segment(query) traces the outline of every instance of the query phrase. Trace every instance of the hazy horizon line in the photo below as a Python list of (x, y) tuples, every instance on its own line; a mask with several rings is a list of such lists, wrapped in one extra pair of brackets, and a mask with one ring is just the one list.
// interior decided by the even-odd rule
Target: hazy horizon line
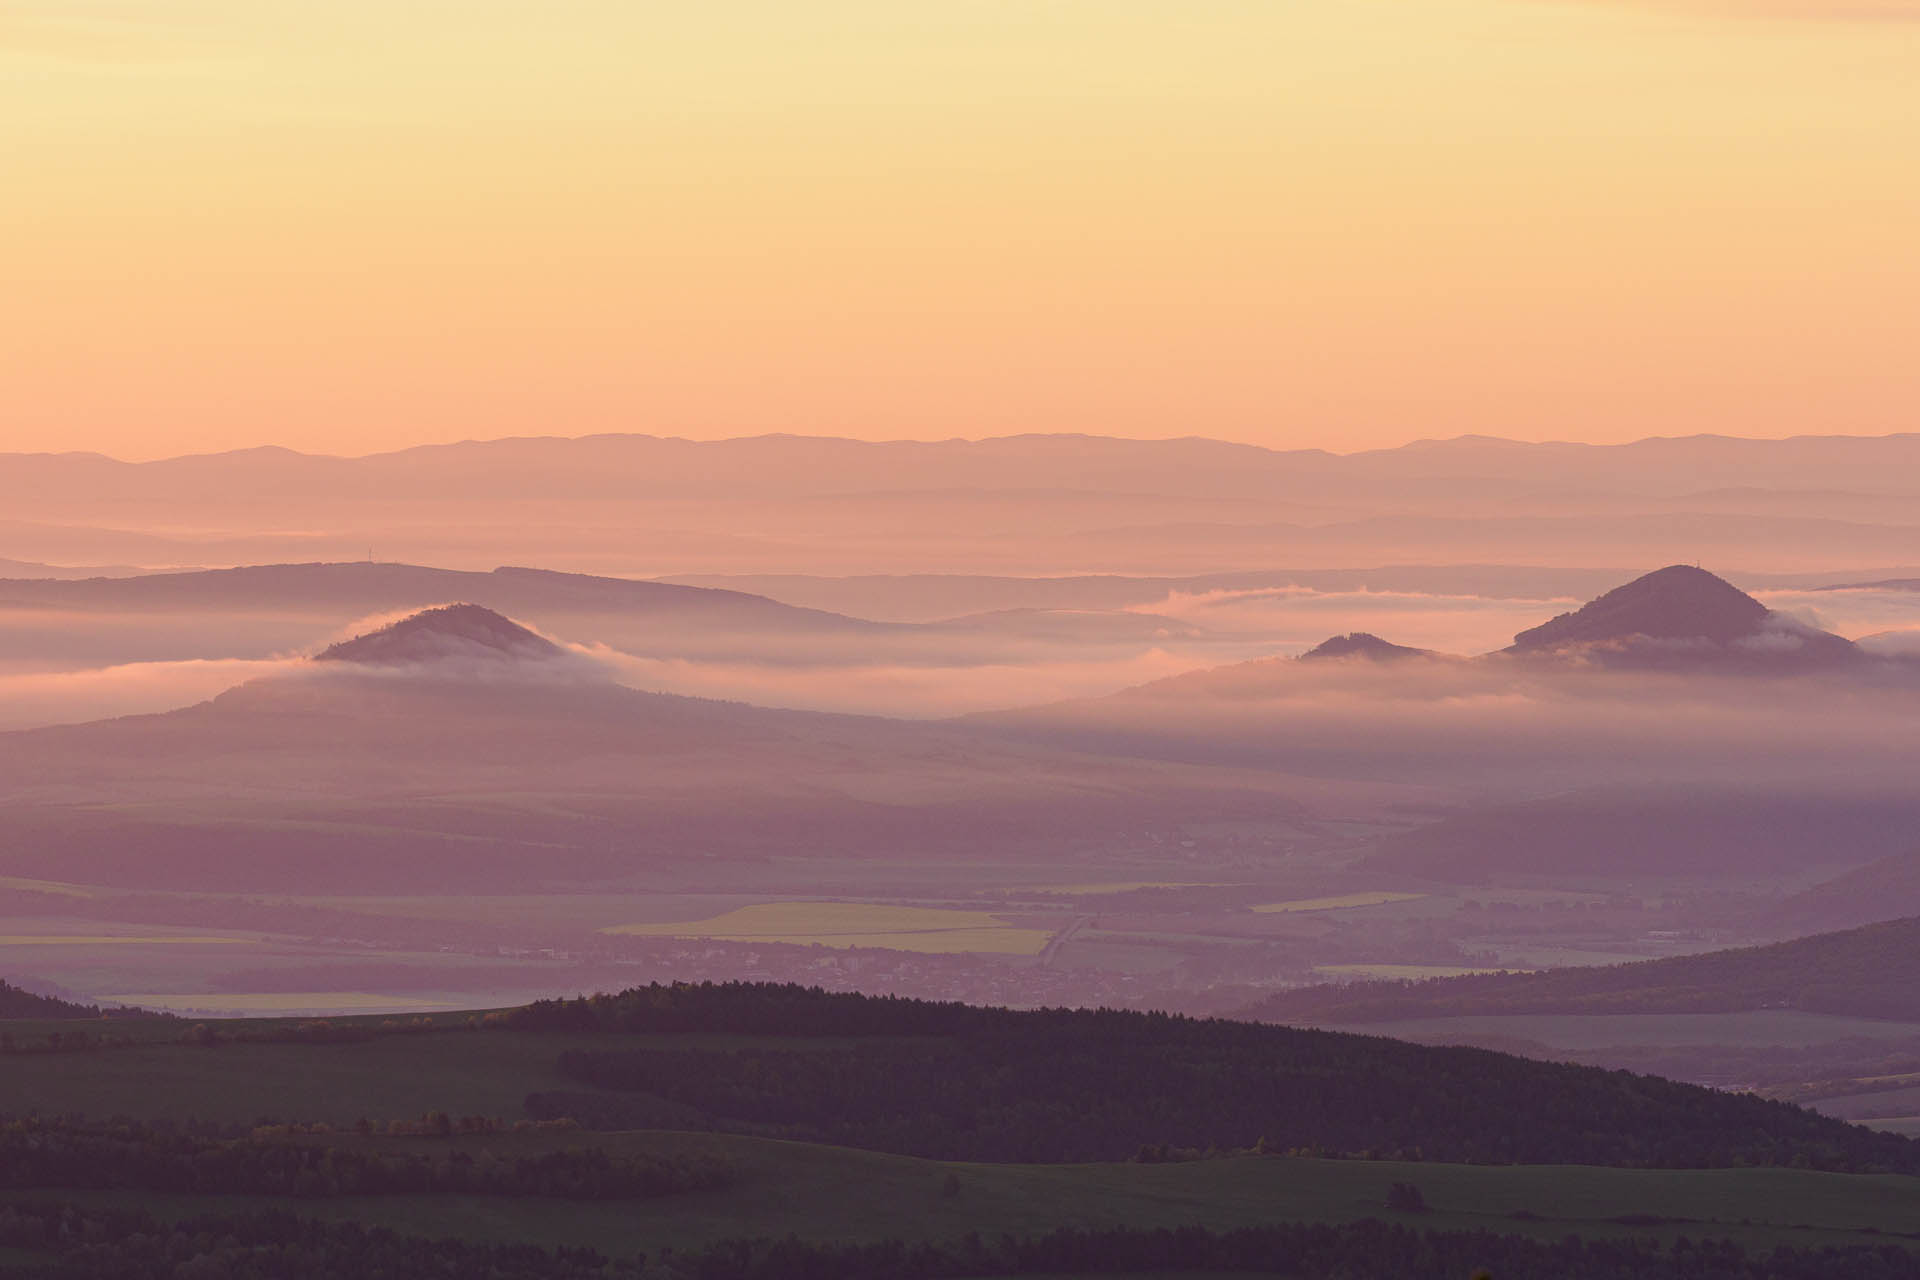
[(979, 445), (1022, 440), (1080, 440), (1145, 445), (1194, 443), (1225, 446), (1278, 456), (1308, 455), (1347, 458), (1467, 444), (1486, 444), (1533, 448), (1626, 449), (1650, 444), (1710, 440), (1758, 444), (1781, 444), (1812, 440), (1882, 441), (1920, 435), (1915, 431), (1863, 432), (1798, 432), (1786, 435), (1750, 435), (1712, 431), (1649, 435), (1622, 441), (1593, 441), (1551, 437), (1535, 439), (1471, 432), (1450, 436), (1416, 436), (1399, 444), (1341, 451), (1318, 446), (1287, 448), (1204, 434), (1153, 436), (1114, 435), (1087, 431), (1033, 431), (965, 436), (899, 436), (875, 439), (837, 434), (784, 431), (705, 437), (635, 431), (600, 431), (571, 435), (555, 433), (505, 435), (422, 442), (358, 454), (316, 452), (272, 442), (221, 449), (133, 456), (90, 449), (52, 450), (0, 450), (0, 458), (97, 458), (129, 467), (254, 454), (284, 454), (312, 460), (353, 462), (422, 452), (518, 443), (576, 443), (618, 439), (714, 446), (776, 440), (799, 440), (879, 447), (907, 445)]

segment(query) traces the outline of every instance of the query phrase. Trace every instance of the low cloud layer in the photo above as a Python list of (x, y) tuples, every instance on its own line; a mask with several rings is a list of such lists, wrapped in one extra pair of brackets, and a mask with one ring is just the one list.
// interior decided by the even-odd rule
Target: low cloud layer
[[(1099, 614), (1073, 615), (1089, 624), (1036, 629), (1030, 617), (972, 629), (910, 628), (822, 635), (773, 632), (672, 633), (636, 629), (631, 620), (587, 615), (514, 620), (569, 648), (630, 687), (793, 708), (913, 717), (939, 717), (1099, 696), (1180, 673), (1304, 651), (1332, 635), (1365, 630), (1399, 644), (1461, 655), (1503, 649), (1516, 633), (1578, 605), (1574, 598), (1516, 598), (1420, 592), (1328, 591), (1289, 587), (1174, 595), (1134, 608), (1135, 615), (1164, 616), (1181, 625), (1170, 635), (1136, 627), (1102, 628)], [(291, 670), (291, 661), (397, 620), (412, 609), (341, 622), (336, 618), (249, 614), (120, 614), (11, 611), (0, 629), (0, 729), (69, 722), (187, 706), (253, 677)], [(1920, 632), (1920, 593), (1882, 590), (1760, 592), (1760, 600), (1794, 622), (1872, 641), (1875, 650), (1904, 650)]]
[(0, 670), (0, 731), (167, 711), (206, 700), (249, 680), (289, 672), (299, 665), (295, 659), (262, 660), (197, 660), (125, 664), (78, 671)]
[(1144, 755), (1276, 767), (1298, 772), (1460, 785), (1489, 794), (1539, 794), (1611, 783), (1775, 783), (1826, 788), (1909, 786), (1913, 758), (1920, 757), (1920, 663), (1853, 672), (1781, 677), (1631, 672), (1560, 663), (1496, 659), (1276, 661), (1188, 676), (1116, 698), (1020, 713), (999, 722), (1080, 743), (1119, 742)]
[(1454, 653), (1479, 653), (1505, 647), (1516, 633), (1581, 603), (1573, 598), (1518, 599), (1415, 592), (1367, 591), (1322, 591), (1300, 586), (1171, 595), (1139, 610), (1169, 616), (1218, 633), (1242, 637), (1259, 636), (1284, 652), (1300, 652), (1335, 634), (1366, 630), (1399, 644)]
[(644, 690), (749, 702), (772, 707), (904, 717), (941, 717), (1100, 694), (1196, 669), (1204, 663), (1159, 649), (1118, 657), (1039, 657), (1019, 665), (985, 663), (957, 665), (887, 663), (853, 666), (802, 666), (648, 658), (597, 648), (586, 651), (609, 665), (621, 683)]

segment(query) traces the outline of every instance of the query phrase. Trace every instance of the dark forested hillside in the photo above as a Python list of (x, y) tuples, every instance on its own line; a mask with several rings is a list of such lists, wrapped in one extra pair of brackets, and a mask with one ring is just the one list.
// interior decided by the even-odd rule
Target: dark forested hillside
[[(942, 1158), (1043, 1162), (1160, 1158), (1182, 1149), (1253, 1147), (1478, 1163), (1579, 1163), (1673, 1168), (1789, 1164), (1835, 1169), (1920, 1172), (1920, 1142), (1843, 1124), (1795, 1107), (1626, 1073), (1540, 1062), (1474, 1049), (1425, 1047), (1386, 1039), (1133, 1012), (1052, 1010), (1020, 1012), (755, 984), (644, 987), (615, 996), (541, 1003), (495, 1017), (499, 1025), (608, 1033), (606, 1048), (567, 1051), (559, 1064), (582, 1088), (536, 1093), (527, 1100), (533, 1114), (611, 1128), (699, 1126)], [(856, 1039), (851, 1047), (711, 1049), (624, 1046), (619, 1034), (694, 1029)]]
[(1920, 916), (1767, 945), (1619, 965), (1557, 969), (1542, 972), (1483, 974), (1404, 982), (1374, 982), (1308, 987), (1271, 996), (1241, 1013), (1259, 1020), (1332, 1024), (1475, 1014), (1709, 1013), (1777, 1008), (1900, 1020), (1920, 1020), (1920, 987), (1911, 979), (1920, 957)]
[(104, 1012), (96, 1007), (32, 993), (0, 979), (0, 1020), (27, 1019), (66, 1019), (99, 1018)]

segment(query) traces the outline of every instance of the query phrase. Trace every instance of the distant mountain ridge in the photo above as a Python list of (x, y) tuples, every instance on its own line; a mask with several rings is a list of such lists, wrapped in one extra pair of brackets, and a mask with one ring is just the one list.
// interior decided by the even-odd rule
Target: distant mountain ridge
[(1885, 576), (1920, 562), (1920, 435), (1753, 440), (1700, 436), (1611, 445), (1535, 444), (1468, 438), (1341, 455), (1194, 438), (1142, 440), (1064, 434), (890, 443), (788, 435), (705, 441), (629, 434), (465, 442), (341, 459), (266, 448), (131, 464), (93, 455), (0, 455), (0, 556), (49, 563), (223, 564), (345, 557), (371, 545), (399, 558), (473, 568), (510, 559), (648, 578), (716, 572), (1112, 573), (1180, 576), (1291, 563), (1323, 568), (1397, 563), (1505, 561), (1592, 568), (1685, 554), (1746, 568)]
[(746, 493), (770, 486), (789, 494), (808, 468), (819, 467), (831, 492), (960, 487), (982, 481), (1003, 488), (1007, 463), (1018, 460), (1027, 487), (1066, 482), (1069, 487), (1129, 487), (1146, 493), (1190, 489), (1219, 496), (1221, 475), (1239, 474), (1226, 492), (1259, 495), (1277, 474), (1317, 479), (1350, 475), (1380, 481), (1432, 476), (1523, 478), (1578, 490), (1632, 479), (1638, 492), (1722, 492), (1748, 486), (1852, 489), (1866, 476), (1881, 490), (1892, 475), (1920, 475), (1920, 433), (1759, 439), (1713, 435), (1649, 438), (1622, 444), (1536, 443), (1472, 435), (1339, 455), (1318, 449), (1279, 449), (1194, 436), (1144, 440), (1066, 433), (923, 441), (871, 442), (838, 437), (779, 434), (703, 441), (667, 436), (613, 433), (575, 437), (514, 437), (425, 446), (350, 458), (306, 454), (272, 446), (130, 464), (98, 454), (0, 454), (0, 497), (18, 483), (82, 482), (119, 495), (158, 481), (178, 492), (245, 473), (274, 488), (310, 477), (345, 486), (343, 493), (391, 493), (393, 484), (412, 486), (423, 477), (498, 477), (488, 490), (509, 497), (530, 473), (568, 477), (600, 493), (639, 481), (665, 495), (684, 490), (688, 480), (722, 476)]

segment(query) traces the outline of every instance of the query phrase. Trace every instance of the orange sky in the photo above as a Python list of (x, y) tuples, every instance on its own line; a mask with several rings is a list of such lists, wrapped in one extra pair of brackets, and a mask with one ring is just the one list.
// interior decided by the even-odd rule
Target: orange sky
[(134, 458), (271, 442), (345, 454), (445, 438), (619, 430), (702, 436), (781, 430), (885, 438), (1066, 430), (1354, 449), (1460, 432), (1604, 440), (1708, 430), (1751, 435), (1913, 429), (1920, 398), (1920, 0), (1592, 3), (1539, 0), (718, 0), (683, 6), (616, 0), (0, 0), (0, 380), (0, 449), (90, 448)]

